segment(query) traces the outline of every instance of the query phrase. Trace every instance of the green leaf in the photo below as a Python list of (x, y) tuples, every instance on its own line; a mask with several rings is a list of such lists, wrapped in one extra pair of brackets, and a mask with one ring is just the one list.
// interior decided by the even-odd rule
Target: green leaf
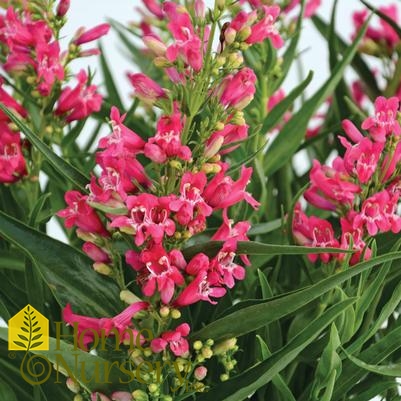
[(73, 166), (54, 153), (52, 149), (43, 142), (24, 122), (2, 104), (0, 104), (0, 108), (17, 126), (26, 136), (29, 140), (43, 155), (46, 159), (62, 176), (66, 178), (78, 188), (82, 191), (87, 192), (86, 187), (90, 179), (88, 178)]
[(361, 360), (350, 354), (343, 348), (343, 351), (349, 360), (356, 365), (361, 368), (370, 372), (375, 373), (381, 375), (395, 377), (401, 377), (401, 364), (383, 365), (379, 365), (369, 364)]
[(330, 308), (321, 316), (308, 325), (299, 335), (285, 345), (282, 349), (275, 353), (269, 358), (228, 381), (213, 388), (208, 392), (197, 397), (196, 401), (209, 401), (214, 399), (221, 401), (236, 401), (245, 399), (256, 390), (262, 386), (270, 382), (278, 373), (289, 365), (299, 354), (303, 350), (316, 339), (325, 328), (347, 307), (353, 303), (356, 299), (349, 299)]
[(309, 121), (318, 108), (335, 89), (342, 78), (345, 69), (353, 59), (359, 43), (365, 32), (370, 19), (368, 19), (360, 31), (352, 44), (345, 52), (342, 60), (338, 62), (333, 70), (331, 75), (318, 91), (308, 100), (304, 104), (296, 114), (284, 125), (279, 134), (268, 149), (265, 160), (266, 160), (265, 167), (266, 174), (270, 176), (288, 162), (296, 151), (304, 138)]
[(70, 303), (77, 309), (88, 315), (109, 316), (119, 312), (117, 300), (119, 299), (117, 286), (109, 279), (101, 276), (93, 271), (90, 259), (76, 249), (51, 238), (40, 232), (29, 227), (0, 211), (0, 236), (14, 244), (22, 250), (38, 270), (61, 306)]
[(277, 219), (264, 223), (253, 224), (251, 228), (247, 234), (251, 236), (256, 235), (266, 234), (276, 230), (280, 228), (283, 224), (282, 219)]
[[(258, 255), (297, 255), (325, 253), (346, 253), (349, 252), (339, 248), (317, 248), (289, 245), (266, 244), (252, 241), (239, 241), (237, 245), (237, 254)], [(224, 243), (223, 241), (208, 241), (210, 242), (194, 245), (184, 249), (183, 253), (186, 258), (190, 259), (198, 253), (202, 252), (210, 256), (214, 256), (222, 247)]]
[(256, 301), (254, 305), (247, 306), (215, 321), (214, 321), (190, 336), (195, 339), (206, 340), (210, 338), (217, 340), (225, 338), (237, 337), (255, 330), (273, 321), (277, 320), (294, 312), (333, 288), (355, 276), (375, 266), (386, 262), (390, 260), (401, 259), (401, 253), (397, 252), (380, 256), (358, 264), (347, 270), (322, 280), (313, 285), (292, 293), (264, 301)]
[(119, 94), (111, 72), (107, 61), (105, 55), (104, 50), (102, 45), (99, 46), (100, 52), (100, 63), (103, 77), (104, 81), (107, 91), (107, 95), (109, 102), (118, 108), (123, 113), (124, 107), (121, 98)]
[[(366, 363), (371, 364), (377, 364), (381, 362), (396, 351), (401, 347), (400, 337), (401, 339), (401, 327), (398, 327), (389, 333), (358, 355), (358, 357)], [(333, 395), (332, 401), (336, 401), (343, 400), (345, 395), (366, 375), (366, 371), (353, 363), (349, 361), (343, 363), (342, 373), (337, 381)], [(349, 347), (346, 352), (350, 352)]]
[(263, 123), (261, 130), (263, 134), (270, 131), (272, 129), (278, 124), (285, 113), (292, 105), (296, 98), (301, 95), (312, 80), (314, 72), (310, 71), (306, 79), (299, 85), (295, 88), (281, 101), (269, 112)]
[(14, 392), (10, 386), (4, 381), (1, 378), (0, 381), (0, 399), (6, 401), (17, 401), (17, 398)]

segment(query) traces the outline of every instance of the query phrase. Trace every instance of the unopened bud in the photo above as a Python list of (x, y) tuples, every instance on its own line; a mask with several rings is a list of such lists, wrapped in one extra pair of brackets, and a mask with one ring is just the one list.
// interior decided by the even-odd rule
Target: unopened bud
[(247, 97), (244, 99), (235, 106), (238, 110), (237, 111), (229, 122), (235, 125), (244, 125), (245, 123), (244, 114), (240, 109), (239, 111), (238, 106), (239, 105), (241, 106), (245, 99), (249, 104), (249, 97)]
[(213, 355), (213, 351), (208, 347), (204, 347), (201, 352), (203, 357), (206, 359), (210, 359)]
[(140, 301), (142, 300), (135, 295), (135, 294), (128, 290), (122, 290), (120, 293), (120, 300), (130, 305)]
[(144, 44), (157, 56), (165, 56), (167, 48), (165, 44), (161, 41), (152, 36), (148, 35), (143, 38)]
[(218, 56), (215, 61), (215, 63), (216, 67), (220, 67), (226, 64), (226, 57), (222, 56)]
[(28, 76), (26, 79), (26, 82), (30, 85), (31, 85), (35, 84), (36, 80), (36, 77), (32, 76)]
[(238, 68), (242, 65), (244, 61), (243, 57), (240, 53), (236, 52), (235, 53), (231, 53), (228, 59), (228, 65), (229, 67), (234, 69)]
[(104, 263), (100, 262), (95, 262), (93, 265), (94, 270), (98, 273), (106, 276), (110, 276), (113, 274), (113, 270), (109, 266)]
[(148, 386), (148, 389), (150, 393), (154, 393), (160, 388), (156, 385), (158, 384), (152, 383)]
[(252, 31), (250, 27), (248, 26), (246, 26), (239, 31), (237, 36), (237, 40), (241, 42), (245, 41), (251, 34)]
[(173, 168), (178, 169), (176, 170), (181, 170), (182, 168), (182, 164), (177, 160), (171, 160), (169, 163), (169, 165)]
[(131, 393), (123, 391), (119, 391), (112, 393), (111, 397), (112, 401), (132, 401), (132, 397)]
[(198, 340), (194, 342), (193, 345), (194, 350), (201, 350), (203, 346), (203, 343), (199, 340)]
[(199, 366), (195, 369), (194, 373), (194, 377), (198, 380), (200, 381), (202, 380), (206, 377), (207, 373), (207, 368), (203, 366)]
[(229, 375), (227, 374), (221, 374), (220, 376), (220, 380), (223, 382), (228, 380), (229, 379)]
[(236, 346), (237, 340), (236, 338), (233, 338), (226, 340), (216, 345), (213, 349), (213, 351), (215, 355), (219, 355), (234, 349), (233, 348)]
[(69, 390), (74, 393), (79, 393), (81, 388), (80, 389), (80, 385), (74, 380), (70, 377), (68, 377), (66, 381), (66, 385)]
[(83, 397), (81, 396), (83, 395), (77, 394), (76, 394), (73, 399), (73, 401), (84, 401)]
[(164, 307), (161, 307), (159, 313), (161, 317), (165, 318), (169, 316), (170, 312), (170, 308), (166, 306), (162, 306)]
[(53, 133), (54, 131), (53, 127), (49, 125), (50, 126), (46, 126), (45, 129), (46, 134), (50, 134), (49, 135)]
[(225, 30), (224, 35), (225, 41), (227, 44), (231, 44), (234, 43), (237, 33), (238, 32), (234, 29), (230, 27), (229, 27)]
[(219, 164), (213, 163), (204, 163), (202, 166), (201, 171), (207, 174), (216, 174), (220, 172), (221, 171), (221, 167)]
[(156, 57), (153, 61), (154, 65), (159, 68), (165, 68), (172, 67), (173, 65), (168, 59), (162, 56), (158, 56), (160, 57)]
[(149, 397), (148, 396), (144, 391), (140, 390), (136, 390), (132, 392), (132, 395), (134, 399), (134, 401), (149, 401)]
[(204, 156), (206, 160), (210, 159), (211, 158), (218, 153), (222, 146), (224, 142), (224, 137), (222, 136), (218, 136), (206, 147)]
[(177, 309), (173, 309), (171, 312), (171, 317), (174, 319), (179, 319), (181, 316), (181, 312)]
[(223, 11), (225, 9), (225, 5), (226, 1), (224, 0), (217, 0), (217, 6), (220, 11)]

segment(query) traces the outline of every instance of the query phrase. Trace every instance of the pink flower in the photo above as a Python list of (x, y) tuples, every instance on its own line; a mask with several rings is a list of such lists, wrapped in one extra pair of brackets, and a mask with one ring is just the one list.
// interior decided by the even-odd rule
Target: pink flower
[[(116, 316), (111, 318), (97, 318), (74, 314), (70, 304), (67, 304), (63, 311), (63, 320), (70, 325), (78, 324), (78, 334), (81, 338), (81, 333), (88, 329), (96, 331), (100, 336), (103, 329), (106, 336), (115, 335), (112, 331), (113, 328), (117, 329), (120, 335), (121, 342), (128, 335), (127, 330), (132, 328), (132, 319), (137, 312), (148, 309), (149, 304), (146, 302), (137, 302), (129, 306)], [(86, 331), (82, 342), (86, 349), (87, 344), (91, 343), (94, 338), (94, 334), (91, 330)], [(138, 331), (134, 330), (133, 331), (134, 336), (138, 335)], [(79, 345), (81, 345), (81, 341), (79, 341)]]
[(207, 301), (214, 305), (218, 303), (210, 298), (220, 298), (226, 294), (226, 289), (220, 286), (220, 284), (215, 282), (211, 282), (208, 275), (207, 271), (201, 269), (193, 281), (189, 283), (187, 287), (183, 290), (174, 302), (174, 306), (175, 305), (179, 307), (187, 306), (200, 301)]
[(163, 12), (161, 7), (158, 1), (154, 0), (143, 0), (143, 3), (150, 12), (159, 19), (163, 19)]
[(157, 100), (161, 98), (166, 98), (166, 93), (163, 88), (150, 78), (144, 74), (140, 73), (135, 74), (128, 74), (128, 77), (135, 90), (135, 95), (142, 100), (149, 103), (153, 103)]
[(82, 30), (78, 32), (78, 37), (74, 40), (74, 44), (78, 45), (78, 46), (86, 43), (94, 41), (107, 34), (110, 28), (110, 24), (105, 23), (98, 25), (95, 27), (88, 30), (82, 32)]
[(195, 215), (210, 216), (213, 210), (205, 201), (202, 195), (202, 193), (205, 187), (207, 180), (205, 173), (201, 172), (197, 173), (186, 172), (182, 178), (180, 186), (180, 197), (170, 203), (170, 210), (176, 212), (176, 216), (178, 223), (185, 226), (189, 224), (194, 219)]
[(62, 81), (64, 78), (64, 69), (60, 62), (60, 48), (58, 42), (55, 41), (49, 44), (41, 41), (36, 47), (36, 54), (37, 62), (35, 67), (39, 81), (38, 90), (44, 97), (49, 95), (56, 80)]
[(197, 378), (195, 379), (200, 381), (202, 380), (206, 377), (207, 373), (207, 368), (204, 366), (198, 366), (194, 371), (194, 377)]
[[(305, 18), (309, 18), (313, 16), (314, 15), (321, 4), (321, 0), (307, 0), (306, 3), (305, 8), (305, 12), (304, 14)], [(284, 13), (288, 13), (292, 10), (298, 5), (300, 4), (300, 0), (291, 0), (290, 4), (284, 9)]]
[(352, 183), (350, 178), (346, 172), (342, 159), (338, 157), (333, 163), (333, 167), (326, 166), (322, 166), (319, 161), (314, 160), (312, 169), (310, 173), (311, 187), (303, 194), (306, 200), (313, 205), (319, 208), (327, 210), (335, 210), (339, 207), (347, 207), (351, 206), (355, 198), (355, 194), (361, 191), (360, 187), (356, 184)]
[(142, 291), (145, 296), (150, 297), (154, 295), (156, 291), (156, 287), (160, 295), (160, 299), (164, 304), (168, 304), (171, 300), (174, 294), (175, 286), (180, 286), (184, 284), (184, 279), (181, 272), (185, 268), (186, 263), (181, 252), (175, 249), (167, 253), (161, 245), (153, 245), (152, 248), (142, 251), (139, 256), (133, 251), (128, 251), (126, 254), (127, 263), (140, 273), (138, 279), (142, 286)]
[(66, 115), (65, 120), (69, 122), (86, 118), (91, 114), (100, 110), (102, 102), (102, 96), (97, 91), (97, 86), (93, 85), (88, 85), (88, 77), (85, 71), (81, 70), (77, 75), (78, 82), (77, 86), (73, 89), (69, 87), (64, 88), (60, 96), (56, 110), (56, 114), (61, 115)]
[(27, 174), (26, 165), (22, 152), (20, 135), (11, 131), (6, 122), (0, 120), (0, 183), (12, 183), (17, 181)]
[(368, 130), (373, 139), (378, 142), (385, 142), (387, 136), (392, 134), (398, 136), (401, 134), (401, 127), (397, 119), (397, 114), (399, 105), (399, 101), (397, 97), (394, 97), (387, 99), (381, 96), (375, 100), (375, 117), (367, 117), (362, 124), (362, 129)]
[(268, 38), (272, 41), (273, 47), (278, 48), (283, 46), (284, 42), (279, 33), (275, 25), (275, 22), (280, 12), (280, 8), (275, 5), (273, 6), (262, 6), (260, 10), (263, 10), (263, 16), (260, 21), (255, 24), (251, 26), (251, 32), (250, 36), (246, 39), (246, 43), (250, 44), (259, 43), (263, 41)]
[(94, 392), (92, 393), (91, 394), (91, 401), (111, 401), (110, 398), (103, 394), (98, 392)]
[[(245, 140), (248, 136), (248, 125), (242, 125), (226, 124), (222, 130), (214, 131), (206, 143), (206, 149), (205, 154), (208, 154), (208, 150), (214, 149), (217, 143), (219, 147), (228, 145), (229, 144)], [(229, 153), (233, 151), (241, 145), (237, 144), (219, 151), (219, 148), (214, 154), (218, 152), (222, 155)]]
[(354, 217), (353, 224), (353, 228), (356, 229), (360, 227), (365, 227), (370, 235), (374, 236), (379, 232), (386, 232), (391, 230), (392, 232), (397, 233), (401, 230), (401, 218), (396, 215), (396, 209), (399, 196), (395, 194), (390, 195), (386, 190), (379, 192), (365, 200), (362, 204), (361, 212)]
[(225, 176), (225, 172), (229, 165), (224, 165), (221, 171), (212, 178), (203, 193), (203, 196), (207, 203), (214, 209), (227, 208), (243, 200), (249, 203), (255, 209), (260, 205), (245, 189), (249, 181), (252, 174), (252, 168), (242, 167), (239, 179), (235, 181), (229, 176)]
[(210, 265), (210, 269), (209, 276), (214, 281), (229, 288), (233, 288), (235, 284), (235, 280), (243, 280), (245, 277), (245, 269), (241, 266), (233, 262), (236, 255), (237, 241), (233, 239), (226, 241), (222, 248), (215, 257), (211, 260)]
[(168, 331), (162, 334), (161, 338), (157, 338), (152, 341), (150, 346), (153, 352), (158, 353), (164, 351), (168, 345), (173, 354), (178, 357), (183, 356), (184, 357), (188, 355), (189, 351), (189, 344), (185, 337), (190, 333), (190, 327), (187, 323), (183, 323), (177, 327), (174, 331)]
[[(344, 166), (348, 173), (356, 177), (358, 181), (364, 184), (368, 183), (375, 172), (385, 144), (378, 142), (379, 143), (372, 142), (368, 137), (362, 137), (356, 144), (352, 145), (343, 137), (339, 137), (342, 144), (346, 149), (343, 159), (344, 159)], [(350, 121), (345, 121), (345, 129), (350, 130), (351, 128), (356, 129)], [(355, 136), (355, 134), (350, 133), (351, 136)]]
[(223, 106), (228, 107), (232, 107), (240, 110), (247, 106), (253, 98), (256, 90), (255, 88), (256, 76), (250, 68), (245, 67), (234, 75), (230, 75), (225, 78), (224, 79), (218, 92), (220, 93), (220, 101)]
[(110, 262), (110, 258), (108, 254), (105, 251), (94, 244), (90, 242), (85, 242), (82, 248), (83, 250), (90, 258), (96, 262), (99, 262), (106, 263)]
[(77, 191), (67, 191), (65, 195), (65, 200), (68, 206), (67, 208), (57, 212), (57, 216), (61, 217), (65, 219), (65, 226), (69, 228), (76, 226), (85, 232), (89, 233), (98, 234), (104, 236), (108, 236), (108, 233), (100, 219), (94, 210), (88, 205), (87, 200), (88, 197), (83, 195)]
[(134, 155), (141, 152), (144, 148), (145, 142), (140, 136), (123, 124), (126, 114), (121, 116), (119, 110), (114, 106), (112, 106), (110, 114), (110, 123), (112, 127), (112, 133), (99, 141), (99, 148), (111, 150), (115, 151), (115, 154), (118, 155), (122, 152), (129, 152)]
[(181, 139), (181, 135), (183, 128), (183, 123), (180, 111), (176, 111), (171, 115), (165, 115), (160, 118), (157, 124), (156, 136), (149, 138), (149, 139), (144, 148), (144, 154), (153, 161), (157, 163), (165, 163), (167, 159), (176, 157), (186, 161), (191, 159), (191, 151), (188, 146), (182, 145)]
[[(293, 226), (292, 226), (294, 238), (299, 245), (323, 248), (332, 247), (339, 247), (339, 242), (334, 236), (334, 231), (332, 225), (327, 221), (314, 216), (308, 217), (305, 215), (298, 204), (295, 209), (294, 213)], [(323, 263), (328, 263), (333, 256), (332, 254), (326, 253), (320, 254), (309, 254), (308, 257), (312, 262), (316, 262), (319, 256)]]
[(126, 201), (130, 213), (129, 217), (123, 216), (115, 217), (110, 227), (118, 227), (124, 231), (131, 233), (135, 236), (135, 244), (140, 247), (147, 238), (151, 237), (155, 244), (159, 244), (162, 242), (164, 235), (172, 236), (175, 231), (175, 223), (169, 217), (170, 213), (169, 204), (171, 201), (170, 197), (157, 197), (151, 194), (143, 193), (136, 196), (129, 196)]
[[(22, 117), (26, 117), (27, 113), (25, 109), (11, 96), (4, 90), (2, 86), (4, 82), (2, 78), (0, 76), (0, 103), (6, 107), (12, 109), (22, 116)], [(9, 119), (3, 111), (0, 111), (0, 122), (3, 121), (9, 121)]]
[(113, 392), (111, 396), (112, 401), (133, 401), (132, 394), (133, 393), (122, 391), (116, 391), (118, 392)]

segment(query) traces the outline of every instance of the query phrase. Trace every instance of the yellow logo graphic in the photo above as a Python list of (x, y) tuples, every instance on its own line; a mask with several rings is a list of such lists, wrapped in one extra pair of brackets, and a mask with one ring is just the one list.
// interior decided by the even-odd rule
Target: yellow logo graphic
[(47, 318), (30, 305), (28, 304), (27, 306), (11, 318), (8, 322), (8, 349), (17, 351), (42, 350), (49, 350), (49, 322)]

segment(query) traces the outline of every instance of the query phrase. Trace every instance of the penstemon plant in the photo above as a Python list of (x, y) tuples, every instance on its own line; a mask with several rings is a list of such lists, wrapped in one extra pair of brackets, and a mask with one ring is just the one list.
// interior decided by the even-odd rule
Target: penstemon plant
[[(356, 29), (351, 38), (341, 38), (336, 29), (337, 0), (328, 21), (318, 15), (320, 0), (238, 1), (215, 0), (209, 7), (202, 1), (170, 1), (144, 0), (135, 22), (109, 21), (90, 29), (80, 28), (72, 38), (63, 38), (70, 5), (69, 0), (0, 0), (0, 53), (2, 69), (0, 84), (0, 317), (5, 321), (0, 330), (0, 400), (146, 401), (229, 401), (256, 400), (299, 401), (395, 400), (400, 398), (397, 378), (401, 377), (399, 310), (401, 299), (399, 252), (401, 176), (401, 34), (396, 5), (378, 6), (365, 3), (350, 16)], [(289, 71), (302, 62), (298, 43), (307, 19), (327, 41), (331, 75), (311, 97), (304, 93), (313, 78), (312, 71), (293, 88), (283, 87)], [(106, 35), (111, 26), (141, 72), (128, 72), (126, 78), (133, 89), (131, 104), (127, 107), (115, 84), (113, 60), (105, 58), (100, 45), (87, 45)], [(74, 72), (74, 60), (88, 56), (99, 59), (103, 85), (95, 84), (99, 77), (89, 68)], [(65, 233), (65, 242), (57, 240), (47, 224), (52, 219)], [(304, 174), (295, 162), (295, 158), (312, 167)], [(348, 80), (350, 70), (359, 77)]]

